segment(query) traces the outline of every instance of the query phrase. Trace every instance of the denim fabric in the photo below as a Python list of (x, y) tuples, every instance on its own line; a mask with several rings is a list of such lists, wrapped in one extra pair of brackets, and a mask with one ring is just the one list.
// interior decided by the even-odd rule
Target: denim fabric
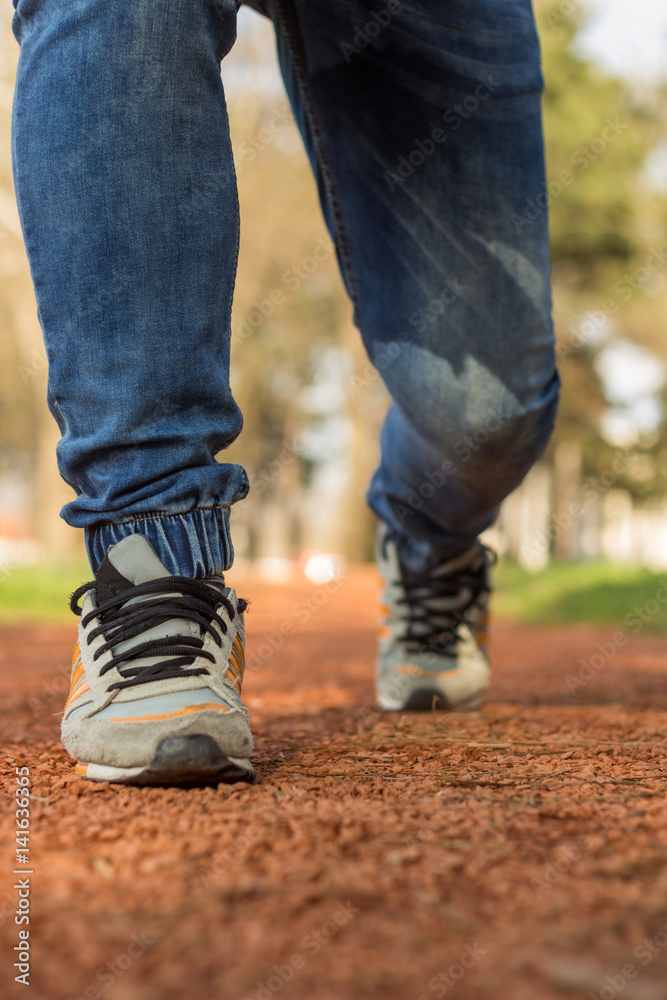
[[(470, 544), (541, 453), (553, 426), (558, 390), (551, 319), (546, 211), (531, 220), (524, 215), (527, 201), (544, 202), (539, 49), (529, 0), (259, 0), (254, 4), (274, 20), (284, 81), (317, 179), (324, 211), (364, 343), (393, 400), (382, 434), (380, 464), (369, 487), (368, 502), (389, 527), (405, 564), (415, 571), (431, 566)], [(85, 528), (93, 569), (110, 543), (133, 530), (144, 532), (173, 571), (195, 576), (227, 569), (233, 558), (227, 520), (230, 506), (248, 492), (244, 469), (214, 457), (239, 434), (242, 420), (229, 387), (230, 312), (238, 246), (238, 203), (219, 61), (234, 43), (236, 0), (17, 0), (13, 26), (21, 47), (14, 111), (13, 154), (17, 196), (50, 364), (48, 403), (62, 431), (58, 467), (78, 495), (62, 512), (69, 524)], [(359, 378), (359, 392), (374, 373)]]
[(91, 564), (94, 568), (98, 567), (109, 548), (129, 533), (139, 533), (145, 535), (151, 542), (166, 569), (173, 575), (203, 577), (227, 567), (229, 553), (233, 552), (229, 528), (228, 508), (209, 507), (172, 515), (158, 515), (123, 523), (108, 522), (88, 532), (87, 541)]

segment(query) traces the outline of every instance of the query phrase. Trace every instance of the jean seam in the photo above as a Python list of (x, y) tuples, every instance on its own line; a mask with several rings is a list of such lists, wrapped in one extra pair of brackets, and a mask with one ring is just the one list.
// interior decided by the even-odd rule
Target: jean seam
[(283, 31), (293, 62), (296, 78), (301, 94), (307, 121), (313, 140), (314, 149), (323, 180), (328, 203), (332, 213), (336, 240), (340, 253), (340, 264), (358, 320), (358, 327), (362, 333), (361, 307), (356, 278), (352, 262), (352, 257), (339, 192), (330, 158), (326, 149), (322, 129), (320, 125), (315, 103), (303, 60), (303, 43), (292, 6), (288, 13), (287, 0), (276, 0), (276, 8), (277, 18)]
[[(240, 206), (238, 190), (238, 179), (234, 159), (233, 150), (231, 156), (230, 168), (233, 176), (235, 195), (235, 207), (236, 229), (235, 252), (231, 286), (231, 295), (229, 301), (229, 307), (227, 312), (226, 323), (229, 329), (231, 338), (231, 326), (233, 302), (237, 276), (240, 250)], [(231, 133), (228, 108), (225, 107), (227, 135), (230, 150), (232, 150), (231, 138)], [(225, 96), (225, 104), (226, 106), (226, 94)]]
[(192, 508), (186, 511), (171, 513), (163, 512), (159, 512), (140, 517), (133, 517), (125, 521), (110, 521), (98, 522), (96, 527), (103, 527), (107, 525), (122, 525), (172, 517), (181, 517), (210, 510), (230, 510), (232, 504), (223, 504), (204, 507)]

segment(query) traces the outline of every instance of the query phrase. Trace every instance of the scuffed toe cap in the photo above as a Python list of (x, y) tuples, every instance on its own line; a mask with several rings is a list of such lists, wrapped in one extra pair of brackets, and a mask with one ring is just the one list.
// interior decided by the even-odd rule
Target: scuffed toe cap
[(203, 708), (181, 716), (151, 720), (117, 721), (93, 717), (86, 719), (63, 720), (61, 728), (62, 741), (66, 750), (78, 761), (121, 767), (147, 766), (153, 759), (160, 741), (168, 737), (188, 735), (208, 735), (215, 740), (223, 754), (232, 757), (246, 758), (251, 754), (254, 744), (248, 722), (247, 712), (243, 709), (220, 710)]

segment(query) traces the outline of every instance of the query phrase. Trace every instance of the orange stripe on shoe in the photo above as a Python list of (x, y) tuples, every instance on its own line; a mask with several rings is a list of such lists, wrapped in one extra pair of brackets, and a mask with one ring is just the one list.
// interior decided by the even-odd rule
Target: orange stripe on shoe
[(411, 664), (404, 664), (394, 669), (396, 673), (415, 678), (423, 678), (436, 679), (442, 677), (457, 677), (462, 670), (454, 668), (437, 671), (433, 671), (425, 668), (421, 668)]
[(230, 652), (229, 661), (230, 666), (238, 676), (238, 680), (242, 683), (244, 675), (245, 665), (245, 656), (243, 644), (238, 634), (234, 638)]
[(74, 670), (76, 662), (81, 656), (80, 643), (77, 641), (74, 648), (72, 660), (72, 669)]
[(74, 692), (82, 683), (86, 681), (85, 670), (82, 664), (77, 670), (75, 674), (72, 678), (70, 688), (70, 697)]
[(90, 690), (90, 685), (84, 681), (76, 690), (71, 693), (65, 705), (65, 709), (67, 709), (73, 701), (77, 699), (84, 693)]
[(243, 644), (237, 632), (231, 648), (236, 652), (241, 672), (241, 679), (243, 677), (245, 666), (245, 657)]
[(235, 673), (239, 680), (241, 680), (241, 664), (239, 663), (239, 659), (234, 650), (232, 650), (227, 661), (228, 665), (227, 669), (227, 673)]
[(412, 664), (401, 664), (395, 668), (395, 672), (402, 675), (415, 676), (420, 676), (423, 672), (420, 668)]
[(230, 651), (229, 665), (224, 678), (233, 686), (239, 695), (241, 694), (242, 682), (242, 670), (235, 650)]
[(83, 776), (87, 776), (88, 764), (77, 763), (74, 768), (75, 773)]
[(202, 703), (198, 705), (188, 706), (181, 709), (168, 713), (135, 717), (122, 717), (110, 719), (111, 722), (125, 722), (130, 723), (155, 720), (171, 718), (182, 716), (204, 710), (212, 710), (225, 713), (231, 710), (228, 706), (215, 703)]
[(82, 663), (80, 663), (73, 675), (71, 679), (70, 691), (74, 690), (85, 671)]

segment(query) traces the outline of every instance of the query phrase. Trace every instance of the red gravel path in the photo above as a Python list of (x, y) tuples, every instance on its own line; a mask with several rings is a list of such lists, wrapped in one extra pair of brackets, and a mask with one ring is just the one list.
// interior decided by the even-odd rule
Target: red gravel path
[[(664, 640), (641, 634), (608, 656), (613, 629), (534, 630), (498, 623), (493, 633), (494, 682), (482, 711), (451, 716), (381, 715), (373, 707), (372, 668), (376, 611), (373, 573), (361, 569), (330, 594), (304, 580), (280, 587), (249, 581), (238, 590), (253, 601), (248, 617), (250, 662), (245, 691), (256, 731), (258, 783), (201, 790), (129, 789), (81, 782), (57, 738), (73, 632), (72, 627), (4, 628), (0, 633), (0, 715), (4, 737), (2, 843), (0, 996), (50, 1000), (252, 1000), (548, 1000), (599, 997), (603, 1000), (667, 1000), (667, 666)], [(29, 765), (35, 798), (31, 811), (31, 985), (13, 983), (18, 928), (14, 923), (14, 768)], [(598, 651), (606, 648), (604, 666), (571, 694), (565, 681)], [(296, 632), (281, 644), (280, 628), (291, 623)]]

